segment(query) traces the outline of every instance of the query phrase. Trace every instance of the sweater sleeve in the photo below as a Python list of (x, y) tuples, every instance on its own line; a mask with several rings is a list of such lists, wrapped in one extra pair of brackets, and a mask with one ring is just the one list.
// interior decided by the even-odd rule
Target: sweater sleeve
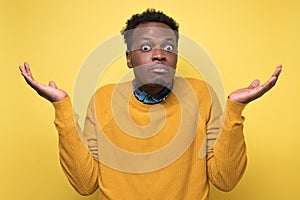
[[(89, 195), (96, 191), (98, 187), (98, 180), (99, 174), (98, 161), (93, 158), (93, 156), (87, 148), (87, 141), (84, 141), (81, 137), (81, 130), (77, 122), (77, 117), (73, 111), (71, 102), (70, 97), (68, 97), (59, 102), (54, 102), (53, 105), (55, 109), (55, 120), (54, 122), (58, 131), (59, 139), (59, 151), (60, 161), (62, 168), (68, 179), (71, 184), (79, 194), (84, 195)], [(90, 125), (88, 129), (93, 129)]]
[(221, 125), (222, 129), (214, 146), (211, 151), (209, 151), (207, 156), (208, 174), (210, 181), (219, 189), (223, 191), (229, 191), (233, 189), (237, 184), (241, 178), (245, 170), (247, 164), (246, 147), (244, 139), (243, 130), (243, 126), (244, 118), (241, 114), (246, 104), (239, 103), (227, 100), (225, 112), (225, 118), (221, 117), (224, 120), (217, 120), (218, 122), (222, 121)]

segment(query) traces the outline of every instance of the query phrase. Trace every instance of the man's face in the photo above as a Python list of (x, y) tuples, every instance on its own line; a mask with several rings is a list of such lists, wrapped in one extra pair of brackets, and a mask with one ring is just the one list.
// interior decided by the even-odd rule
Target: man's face
[(129, 68), (133, 68), (135, 77), (135, 80), (138, 87), (156, 88), (161, 88), (169, 85), (174, 77), (177, 61), (177, 42), (176, 37), (172, 29), (168, 26), (162, 23), (152, 22), (140, 24), (133, 30), (132, 37), (132, 43), (130, 51), (127, 55), (127, 64)]

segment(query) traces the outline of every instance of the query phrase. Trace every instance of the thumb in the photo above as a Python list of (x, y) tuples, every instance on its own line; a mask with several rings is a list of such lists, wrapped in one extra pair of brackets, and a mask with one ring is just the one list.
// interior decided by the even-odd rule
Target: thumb
[(253, 88), (257, 88), (255, 87), (259, 86), (260, 82), (258, 79), (255, 79), (250, 85), (248, 88), (252, 89)]
[(54, 81), (50, 81), (49, 84), (50, 87), (57, 89), (57, 87)]

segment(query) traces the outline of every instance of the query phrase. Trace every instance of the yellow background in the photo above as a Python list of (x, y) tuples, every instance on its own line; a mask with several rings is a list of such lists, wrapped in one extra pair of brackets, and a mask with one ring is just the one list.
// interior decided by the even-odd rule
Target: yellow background
[(97, 199), (96, 194), (90, 197), (81, 197), (71, 187), (60, 168), (58, 159), (57, 136), (53, 121), (54, 117), (52, 105), (41, 98), (25, 84), (17, 68), (25, 60), (30, 62), (35, 77), (43, 83), (53, 80), (71, 95), (76, 77), (82, 63), (95, 47), (120, 31), (131, 14), (141, 11), (148, 7), (155, 7), (174, 17), (180, 24), (180, 32), (190, 37), (204, 47), (215, 63), (222, 77), (227, 95), (234, 89), (246, 86), (255, 78), (266, 81), (278, 64), (284, 64), (283, 73), (275, 88), (262, 98), (248, 105), (244, 113), (246, 117), (245, 132), (248, 148), (249, 163), (244, 177), (235, 189), (228, 194), (212, 189), (212, 199), (231, 200), (300, 199), (299, 187), (300, 183), (300, 134), (298, 121), (300, 112), (299, 106), (300, 70), (299, 54), (300, 50), (300, 2), (291, 0), (201, 1), (155, 0), (99, 1), (94, 0), (84, 1), (40, 1), (36, 0), (18, 1), (0, 0), (0, 46), (1, 76), (0, 80), (1, 92), (1, 129), (0, 148), (1, 159), (0, 170), (0, 199), (7, 200), (27, 199), (36, 200)]

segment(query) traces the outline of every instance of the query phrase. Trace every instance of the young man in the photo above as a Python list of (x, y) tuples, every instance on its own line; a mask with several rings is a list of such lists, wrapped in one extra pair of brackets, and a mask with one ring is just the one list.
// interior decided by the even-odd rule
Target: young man
[(243, 124), (244, 118), (240, 115), (246, 104), (261, 96), (274, 86), (281, 71), (281, 66), (277, 67), (271, 78), (264, 85), (259, 85), (259, 81), (255, 80), (249, 87), (237, 90), (230, 94), (226, 104), (225, 115), (222, 114), (218, 103), (213, 93), (203, 81), (187, 78), (174, 77), (177, 63), (178, 25), (174, 20), (161, 12), (153, 10), (148, 10), (140, 14), (134, 15), (127, 22), (126, 28), (122, 31), (128, 50), (126, 54), (128, 67), (133, 69), (135, 77), (133, 81), (105, 86), (99, 89), (93, 97), (89, 106), (83, 133), (81, 133), (74, 116), (70, 99), (66, 92), (56, 87), (55, 83), (51, 81), (48, 86), (41, 84), (33, 79), (28, 62), (20, 67), (21, 72), (28, 84), (43, 97), (52, 102), (55, 108), (56, 116), (55, 122), (59, 135), (60, 162), (72, 186), (82, 195), (88, 195), (99, 189), (100, 199), (179, 199), (177, 200), (209, 199), (209, 180), (220, 190), (227, 191), (232, 190), (238, 182), (245, 170), (247, 159), (243, 131)]

